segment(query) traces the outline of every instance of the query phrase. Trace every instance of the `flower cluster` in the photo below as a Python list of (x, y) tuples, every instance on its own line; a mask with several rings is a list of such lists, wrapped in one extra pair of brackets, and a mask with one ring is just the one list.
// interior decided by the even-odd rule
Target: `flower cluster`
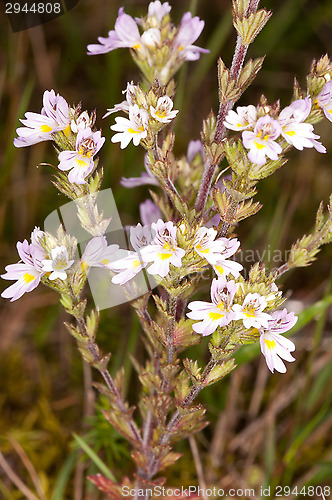
[(6, 274), (1, 275), (1, 278), (8, 280), (16, 280), (16, 282), (3, 291), (1, 295), (4, 298), (9, 298), (13, 301), (17, 300), (25, 293), (34, 290), (40, 282), (41, 277), (45, 274), (43, 267), (43, 261), (45, 258), (45, 252), (39, 241), (39, 240), (44, 234), (37, 226), (31, 234), (31, 241), (30, 245), (26, 239), (22, 242), (17, 242), (17, 248), (19, 256), (21, 260), (18, 263), (5, 266)]
[(147, 268), (147, 272), (152, 275), (157, 275), (162, 278), (166, 277), (170, 270), (170, 264), (176, 267), (180, 267), (185, 251), (178, 246), (177, 239), (177, 227), (170, 221), (165, 223), (160, 218), (156, 223), (152, 223), (151, 226), (138, 224), (135, 228), (130, 228), (130, 242), (135, 251), (130, 253), (125, 257), (109, 264), (110, 269), (119, 273), (111, 279), (114, 284), (124, 284), (135, 276), (144, 268), (149, 264), (152, 264)]
[[(206, 53), (209, 51), (193, 44), (200, 35), (204, 26), (204, 21), (200, 20), (198, 16), (193, 17), (189, 11), (183, 15), (180, 25), (176, 28), (172, 25), (169, 14), (172, 9), (168, 2), (162, 3), (157, 0), (149, 3), (148, 14), (144, 18), (136, 19), (125, 13), (123, 7), (119, 8), (118, 16), (116, 20), (114, 30), (109, 31), (108, 36), (98, 38), (99, 44), (88, 44), (88, 54), (92, 55), (106, 53), (118, 48), (126, 47), (131, 49), (134, 58), (145, 75), (151, 83), (157, 79), (165, 86), (184, 61), (193, 61), (199, 59), (201, 53)], [(140, 34), (139, 27), (144, 31)]]
[(219, 328), (227, 326), (233, 321), (241, 320), (245, 329), (253, 329), (260, 332), (261, 349), (269, 368), (273, 374), (275, 368), (278, 372), (285, 372), (286, 368), (280, 358), (290, 362), (295, 360), (289, 353), (295, 350), (294, 344), (288, 339), (280, 335), (293, 327), (298, 318), (292, 313), (288, 313), (286, 309), (282, 311), (277, 310), (271, 313), (265, 312), (268, 305), (268, 298), (258, 293), (251, 293), (246, 294), (242, 303), (233, 303), (236, 297), (241, 295), (242, 284), (231, 280), (227, 281), (223, 275), (213, 280), (211, 288), (211, 302), (195, 301), (188, 304), (190, 311), (187, 315), (190, 319), (201, 321), (193, 324), (193, 330), (205, 336), (212, 334)]
[(179, 110), (173, 110), (173, 100), (167, 95), (159, 96), (152, 92), (145, 94), (139, 86), (129, 82), (124, 92), (126, 95), (126, 100), (116, 105), (106, 113), (105, 117), (114, 112), (122, 111), (128, 114), (128, 118), (122, 117), (115, 118), (116, 123), (109, 128), (117, 132), (111, 139), (113, 143), (120, 142), (121, 149), (126, 148), (132, 139), (134, 146), (142, 145), (148, 146), (158, 131), (173, 120), (177, 114)]
[(191, 319), (200, 321), (192, 325), (194, 331), (205, 336), (211, 334), (221, 327), (225, 327), (233, 321), (241, 321), (245, 330), (258, 330), (261, 335), (262, 352), (266, 358), (269, 369), (282, 371), (283, 364), (280, 358), (290, 361), (294, 359), (288, 353), (295, 349), (293, 342), (279, 335), (292, 328), (297, 319), (293, 313), (288, 314), (286, 310), (282, 311), (266, 312), (270, 307), (268, 302), (275, 300), (280, 294), (275, 285), (271, 285), (269, 294), (265, 296), (255, 292), (249, 292), (243, 296), (243, 278), (239, 275), (244, 266), (230, 259), (239, 250), (240, 242), (235, 238), (217, 237), (217, 231), (213, 228), (200, 227), (195, 232), (192, 238), (192, 242), (183, 248), (179, 245), (178, 236), (179, 228), (172, 221), (164, 222), (160, 219), (150, 225), (139, 225), (130, 228), (130, 241), (134, 250), (116, 260), (116, 256), (126, 251), (121, 251), (113, 256), (113, 261), (105, 265), (117, 274), (112, 278), (112, 283), (123, 285), (133, 278), (144, 268), (151, 275), (163, 278), (167, 277), (171, 270), (170, 265), (177, 267), (184, 266), (184, 257), (197, 261), (197, 259), (211, 265), (217, 276), (212, 282), (211, 291), (211, 302), (197, 301), (189, 303), (188, 307), (191, 311), (186, 315)]
[(76, 239), (65, 236), (60, 227), (59, 234), (63, 235), (58, 239), (36, 227), (31, 234), (31, 244), (26, 240), (17, 243), (17, 248), (19, 256), (21, 260), (17, 263), (6, 266), (6, 273), (0, 277), (6, 280), (16, 280), (16, 282), (3, 291), (1, 295), (4, 298), (9, 298), (13, 301), (19, 299), (22, 295), (35, 289), (44, 277), (45, 282), (57, 280), (66, 281), (68, 277), (68, 269), (73, 268), (74, 260), (72, 257), (76, 248)]
[(251, 105), (244, 107), (237, 107), (236, 111), (230, 110), (223, 124), (228, 128), (235, 131), (242, 131), (242, 138), (244, 147), (249, 150), (248, 157), (251, 162), (258, 165), (264, 165), (268, 159), (276, 161), (283, 150), (280, 140), (281, 137), (289, 144), (300, 150), (304, 148), (314, 148), (321, 153), (325, 153), (326, 149), (318, 140), (319, 136), (314, 134), (312, 125), (308, 123), (304, 123), (310, 113), (312, 105), (310, 96), (295, 101), (281, 111), (278, 117), (273, 117), (268, 114), (260, 117), (256, 108)]
[(21, 120), (25, 127), (21, 127), (16, 130), (19, 137), (14, 139), (14, 145), (17, 147), (29, 146), (42, 141), (50, 140), (54, 140), (60, 150), (58, 168), (62, 171), (70, 171), (68, 177), (69, 183), (83, 184), (86, 183), (86, 178), (94, 169), (96, 164), (94, 157), (105, 142), (105, 138), (101, 137), (101, 132), (92, 130), (95, 120), (95, 112), (91, 116), (85, 111), (80, 114), (80, 105), (75, 108), (70, 108), (64, 98), (52, 90), (50, 91), (45, 91), (43, 97), (43, 107), (40, 114), (28, 112), (25, 115), (27, 120)]
[[(235, 254), (241, 243), (236, 239), (216, 238), (217, 233), (215, 229), (202, 227), (197, 230), (194, 236), (192, 245), (182, 248), (178, 245), (178, 228), (172, 221), (164, 222), (160, 219), (155, 222), (143, 226), (139, 224), (135, 227), (130, 227), (130, 242), (135, 251), (118, 261), (114, 261), (109, 265), (110, 269), (121, 273), (112, 278), (113, 283), (124, 284), (135, 276), (138, 272), (150, 264), (146, 271), (152, 275), (164, 278), (170, 273), (170, 264), (178, 268), (183, 265), (182, 259), (186, 255), (190, 255), (193, 249), (197, 257), (192, 260), (202, 262), (211, 265), (218, 276), (231, 274), (238, 277), (243, 265), (227, 259)], [(155, 209), (149, 202), (149, 210)]]

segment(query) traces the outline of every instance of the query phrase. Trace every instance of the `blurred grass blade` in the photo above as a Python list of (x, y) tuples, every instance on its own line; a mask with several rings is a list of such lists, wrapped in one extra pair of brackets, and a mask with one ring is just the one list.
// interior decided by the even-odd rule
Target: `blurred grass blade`
[(51, 500), (63, 500), (65, 494), (65, 490), (72, 471), (74, 469), (77, 458), (77, 450), (74, 450), (69, 456), (61, 469), (56, 481), (51, 498)]
[[(13, 144), (13, 141), (15, 136), (17, 123), (16, 123), (9, 137), (9, 141), (6, 148), (4, 156), (4, 160), (0, 170), (0, 189), (6, 181), (13, 164), (13, 159), (16, 149)], [(34, 83), (34, 79), (30, 79), (25, 86), (23, 94), (19, 106), (17, 113), (18, 118), (23, 118), (23, 114), (26, 112), (27, 108), (31, 95)]]
[(287, 31), (293, 24), (304, 6), (307, 2), (307, 0), (288, 0), (275, 10), (267, 26), (260, 34), (258, 39), (260, 44), (264, 49), (265, 53), (268, 53), (276, 47)]
[(107, 477), (113, 481), (116, 482), (116, 478), (113, 474), (103, 462), (89, 445), (80, 437), (77, 434), (73, 433), (74, 438), (78, 444), (94, 463), (99, 470)]
[(206, 47), (210, 52), (201, 56), (198, 63), (195, 66), (190, 83), (190, 86), (186, 89), (190, 97), (192, 96), (194, 92), (198, 89), (203, 79), (213, 65), (217, 66), (217, 59), (220, 57), (223, 46), (232, 29), (232, 14), (229, 10), (221, 19), (211, 36)]
[(305, 402), (305, 408), (309, 409), (313, 407), (320, 397), (324, 396), (332, 378), (332, 364), (328, 363), (320, 372), (316, 377), (313, 382), (312, 388), (309, 393), (306, 397)]
[(301, 447), (308, 436), (310, 436), (317, 427), (321, 422), (326, 417), (330, 414), (328, 404), (321, 408), (320, 410), (308, 423), (299, 433), (298, 435), (291, 444), (289, 449), (286, 454), (284, 458), (286, 464), (289, 464), (294, 458), (297, 452)]

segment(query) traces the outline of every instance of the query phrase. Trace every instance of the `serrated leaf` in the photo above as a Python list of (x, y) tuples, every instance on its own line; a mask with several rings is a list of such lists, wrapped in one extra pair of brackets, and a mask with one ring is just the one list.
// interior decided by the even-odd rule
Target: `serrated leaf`
[(271, 16), (273, 14), (263, 9), (255, 13), (250, 13), (249, 17), (238, 18), (234, 19), (233, 23), (235, 28), (240, 36), (241, 36), (243, 45), (247, 46), (247, 45), (251, 44), (256, 37), (263, 28)]
[(175, 397), (179, 404), (182, 404), (188, 395), (190, 391), (190, 380), (185, 370), (183, 370), (178, 376), (176, 382), (174, 392)]
[(214, 139), (216, 126), (216, 118), (213, 112), (211, 111), (206, 120), (203, 120), (203, 129), (201, 133), (201, 137), (203, 145), (212, 143)]
[(201, 405), (197, 405), (189, 408), (179, 408), (180, 413), (181, 415), (178, 422), (173, 428), (171, 440), (174, 441), (192, 434), (197, 432), (201, 430), (208, 425), (208, 422), (204, 420), (204, 416), (206, 411)]
[(206, 157), (210, 162), (211, 164), (215, 165), (219, 165), (219, 164), (224, 156), (224, 148), (222, 143), (213, 142), (210, 144), (204, 144), (204, 152)]
[(91, 314), (86, 315), (86, 328), (90, 339), (94, 339), (98, 328), (100, 316), (99, 311), (94, 309), (89, 313)]
[(182, 455), (181, 453), (171, 452), (169, 452), (159, 460), (159, 470), (162, 470), (174, 464)]
[(175, 324), (174, 332), (173, 337), (173, 345), (177, 350), (197, 344), (201, 342), (202, 336), (196, 333), (192, 329), (192, 321), (181, 318), (180, 321)]
[(262, 204), (258, 202), (253, 203), (253, 200), (249, 200), (247, 203), (243, 202), (239, 204), (234, 217), (234, 222), (239, 222), (254, 215), (262, 208)]
[(211, 371), (204, 381), (204, 386), (208, 386), (213, 384), (225, 377), (227, 375), (236, 367), (234, 359), (232, 359), (227, 361), (216, 365)]
[(184, 367), (187, 373), (194, 382), (195, 383), (200, 382), (201, 380), (201, 369), (198, 365), (198, 361), (196, 360), (194, 361), (187, 358), (186, 357), (183, 361), (183, 363)]
[(249, 60), (244, 67), (241, 72), (238, 81), (238, 85), (241, 89), (242, 94), (250, 85), (256, 77), (262, 66), (264, 61), (265, 57), (261, 57), (254, 60)]
[(218, 60), (218, 79), (219, 97), (219, 101), (223, 104), (226, 100), (226, 96), (227, 88), (229, 84), (229, 71), (220, 57)]

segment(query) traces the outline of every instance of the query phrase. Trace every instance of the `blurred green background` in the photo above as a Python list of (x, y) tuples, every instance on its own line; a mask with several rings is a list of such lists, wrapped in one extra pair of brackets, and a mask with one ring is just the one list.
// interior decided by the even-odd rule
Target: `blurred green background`
[[(56, 155), (50, 143), (41, 143), (30, 148), (16, 149), (11, 145), (19, 121), (27, 110), (41, 112), (43, 90), (53, 88), (70, 103), (82, 102), (83, 109), (97, 109), (97, 124), (107, 139), (100, 156), (105, 173), (103, 187), (112, 188), (123, 224), (138, 223), (138, 205), (149, 196), (147, 187), (135, 188), (129, 192), (119, 184), (121, 177), (139, 176), (143, 168), (143, 151), (131, 145), (124, 151), (110, 142), (112, 117), (101, 119), (106, 110), (123, 99), (121, 92), (130, 80), (139, 81), (139, 74), (126, 48), (98, 56), (86, 56), (86, 46), (113, 28), (119, 6), (124, 5), (127, 13), (137, 17), (146, 13), (148, 1), (80, 0), (77, 6), (67, 14), (44, 25), (13, 34), (1, 3), (0, 32), (0, 199), (1, 273), (6, 264), (17, 261), (15, 242), (27, 238), (35, 225), (43, 226), (44, 217), (67, 200), (50, 184)], [(200, 394), (200, 401), (207, 406), (210, 426), (196, 437), (204, 472), (199, 482), (228, 489), (261, 486), (332, 485), (332, 389), (330, 381), (332, 375), (331, 248), (325, 248), (311, 267), (295, 271), (282, 281), (295, 311), (310, 307), (301, 317), (302, 327), (295, 334), (297, 362), (288, 365), (287, 374), (271, 376), (256, 349), (244, 348), (239, 354), (240, 366), (228, 380)], [(132, 473), (126, 444), (97, 411), (92, 413), (91, 397), (102, 405), (96, 394), (87, 391), (91, 373), (82, 366), (80, 355), (62, 324), (67, 318), (58, 304), (58, 296), (47, 288), (40, 288), (11, 304), (1, 299), (0, 325), (0, 499), (17, 500), (27, 498), (13, 482), (8, 471), (14, 472), (40, 500), (83, 499), (88, 500), (101, 498), (84, 476), (101, 471), (94, 452), (104, 459), (116, 477), (121, 477), (121, 471)], [(254, 83), (241, 99), (240, 105), (255, 104), (263, 92), (271, 103), (280, 98), (283, 107), (290, 103), (294, 75), (303, 87), (312, 60), (332, 51), (332, 2), (328, 0), (263, 0), (260, 4), (275, 13), (249, 51), (249, 57), (267, 56), (262, 70)], [(289, 162), (272, 177), (261, 182), (257, 199), (265, 205), (256, 216), (241, 224), (237, 232), (244, 249), (254, 249), (258, 252), (288, 249), (293, 241), (312, 228), (318, 203), (322, 200), (326, 203), (332, 190), (331, 152), (322, 155), (312, 150), (300, 151), (289, 152)], [(185, 154), (190, 139), (198, 139), (202, 121), (212, 109), (217, 112), (216, 60), (219, 55), (230, 66), (235, 39), (229, 0), (173, 0), (172, 19), (177, 25), (184, 11), (190, 10), (206, 21), (205, 29), (196, 44), (211, 50), (196, 63), (187, 63), (176, 76), (178, 87), (176, 106), (180, 111), (176, 123), (176, 154)], [(113, 353), (110, 369), (113, 374), (124, 362), (128, 372), (126, 395), (134, 402), (138, 387), (127, 356), (128, 350), (142, 361), (145, 355), (139, 336), (140, 325), (127, 305), (102, 312), (99, 342), (103, 349)], [(187, 441), (177, 446), (185, 456), (167, 472), (169, 486), (197, 484), (197, 473), (191, 449)], [(324, 121), (314, 127), (329, 152), (332, 148), (332, 123)], [(207, 360), (206, 341), (193, 354)], [(73, 437), (73, 433), (78, 433), (85, 442), (85, 451)]]

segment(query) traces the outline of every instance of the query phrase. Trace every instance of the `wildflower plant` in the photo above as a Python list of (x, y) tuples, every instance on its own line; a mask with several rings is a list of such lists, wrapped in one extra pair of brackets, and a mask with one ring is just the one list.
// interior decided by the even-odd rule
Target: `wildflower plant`
[[(175, 137), (172, 127), (181, 109), (174, 109), (175, 75), (183, 63), (199, 59), (207, 50), (194, 44), (203, 30), (204, 22), (189, 12), (184, 14), (178, 27), (172, 23), (170, 3), (157, 0), (149, 3), (147, 16), (134, 19), (121, 8), (113, 30), (88, 47), (88, 55), (100, 55), (119, 48), (128, 48), (142, 75), (142, 82), (127, 82), (124, 101), (109, 109), (104, 118), (110, 121), (115, 113), (122, 113), (111, 126), (113, 147), (144, 147), (145, 159), (140, 177), (121, 180), (125, 189), (147, 184), (152, 186), (151, 198), (140, 206), (141, 222), (129, 229), (126, 237), (130, 244), (126, 249), (106, 239), (113, 223), (97, 204), (104, 174), (99, 159), (105, 139), (95, 127), (96, 114), (81, 110), (80, 104), (71, 106), (53, 90), (44, 92), (41, 114), (28, 112), (17, 131), (16, 147), (30, 146), (42, 141), (52, 141), (59, 157), (53, 185), (76, 204), (78, 220), (91, 239), (79, 254), (76, 234), (68, 234), (61, 224), (55, 235), (35, 227), (30, 240), (16, 243), (20, 262), (7, 266), (2, 278), (15, 281), (1, 295), (15, 301), (42, 283), (59, 293), (61, 304), (73, 319), (65, 324), (76, 342), (84, 360), (101, 374), (104, 383), (95, 384), (109, 402), (105, 417), (129, 443), (136, 471), (115, 481), (98, 474), (88, 478), (112, 498), (121, 499), (123, 487), (135, 490), (135, 498), (150, 499), (149, 489), (166, 481), (159, 473), (181, 458), (172, 448), (173, 443), (206, 427), (205, 410), (196, 400), (201, 390), (221, 380), (236, 368), (234, 354), (241, 345), (259, 342), (269, 370), (284, 373), (288, 362), (294, 362), (295, 344), (284, 335), (295, 325), (298, 318), (284, 307), (285, 298), (278, 286), (279, 277), (290, 269), (310, 265), (322, 246), (332, 240), (331, 200), (326, 214), (322, 205), (318, 209), (314, 231), (293, 243), (287, 262), (269, 273), (259, 261), (251, 267), (246, 278), (237, 256), (241, 243), (236, 234), (239, 222), (258, 213), (262, 205), (254, 199), (259, 181), (274, 173), (286, 163), (288, 149), (314, 148), (318, 154), (326, 152), (313, 125), (326, 117), (332, 122), (332, 65), (327, 56), (313, 62), (303, 90), (295, 79), (291, 103), (281, 110), (279, 101), (271, 105), (263, 95), (257, 104), (234, 106), (262, 67), (264, 57), (245, 62), (247, 50), (271, 16), (271, 12), (258, 8), (259, 0), (233, 0), (233, 23), (238, 36), (230, 70), (220, 58), (218, 62), (219, 109), (216, 116), (212, 111), (203, 122), (200, 141), (188, 141), (187, 155), (177, 159), (173, 152)], [(108, 370), (111, 353), (103, 354), (97, 344), (99, 309), (88, 302), (85, 289), (92, 267), (98, 267), (110, 282), (124, 291), (139, 319), (147, 352), (146, 364), (132, 360), (142, 387), (135, 409), (121, 396), (125, 374), (122, 367), (113, 379)], [(210, 360), (204, 365), (202, 359), (187, 358), (185, 349), (200, 342), (207, 335)], [(146, 294), (135, 290), (136, 277), (152, 276), (154, 285)], [(206, 283), (206, 271), (210, 272), (210, 297), (196, 300)], [(227, 166), (227, 176), (220, 178), (222, 160)]]

